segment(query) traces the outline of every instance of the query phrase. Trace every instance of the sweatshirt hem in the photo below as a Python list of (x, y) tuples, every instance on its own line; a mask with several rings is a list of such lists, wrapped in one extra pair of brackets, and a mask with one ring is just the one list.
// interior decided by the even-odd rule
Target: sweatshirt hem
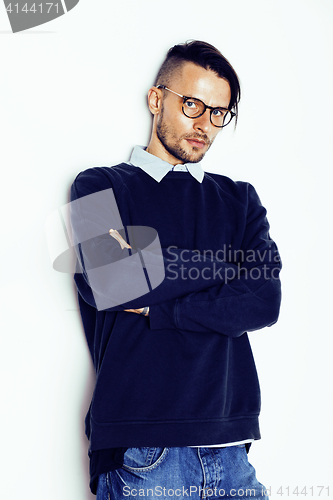
[(90, 438), (92, 451), (102, 449), (124, 447), (169, 447), (200, 446), (204, 442), (208, 445), (212, 445), (225, 442), (234, 442), (249, 439), (257, 440), (261, 438), (259, 427), (259, 423), (258, 416), (239, 417), (220, 419), (212, 419), (197, 421), (186, 420), (178, 421), (160, 422), (128, 423), (124, 422), (118, 423), (98, 423), (91, 418), (91, 433)]

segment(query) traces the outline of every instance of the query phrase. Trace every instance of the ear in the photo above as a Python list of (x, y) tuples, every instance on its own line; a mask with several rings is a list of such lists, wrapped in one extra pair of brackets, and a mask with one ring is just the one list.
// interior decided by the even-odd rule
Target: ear
[(161, 109), (162, 103), (162, 89), (158, 89), (158, 88), (154, 86), (149, 89), (148, 94), (148, 104), (150, 111), (153, 115), (155, 115), (159, 114)]

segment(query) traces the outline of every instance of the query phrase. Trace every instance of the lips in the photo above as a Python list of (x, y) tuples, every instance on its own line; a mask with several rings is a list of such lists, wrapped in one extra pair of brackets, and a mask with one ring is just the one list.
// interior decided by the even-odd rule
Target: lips
[(197, 139), (186, 139), (187, 141), (191, 146), (196, 147), (200, 149), (202, 149), (204, 148), (206, 144), (205, 141)]

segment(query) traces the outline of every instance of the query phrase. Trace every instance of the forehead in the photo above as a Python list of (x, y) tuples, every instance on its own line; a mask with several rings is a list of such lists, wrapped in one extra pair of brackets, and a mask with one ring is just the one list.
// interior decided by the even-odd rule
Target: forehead
[(229, 83), (224, 79), (220, 77), (214, 72), (190, 62), (186, 62), (182, 66), (171, 79), (170, 84), (170, 88), (180, 94), (200, 99), (208, 105), (216, 107), (219, 106), (224, 107), (228, 107), (231, 97), (231, 93)]

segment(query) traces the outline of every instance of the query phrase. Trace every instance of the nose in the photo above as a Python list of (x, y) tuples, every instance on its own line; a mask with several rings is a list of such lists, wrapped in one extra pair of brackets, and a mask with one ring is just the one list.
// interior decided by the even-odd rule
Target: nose
[(196, 131), (197, 130), (206, 133), (206, 134), (211, 130), (212, 126), (210, 119), (210, 110), (206, 108), (205, 112), (201, 116), (194, 119), (194, 123), (193, 125)]

